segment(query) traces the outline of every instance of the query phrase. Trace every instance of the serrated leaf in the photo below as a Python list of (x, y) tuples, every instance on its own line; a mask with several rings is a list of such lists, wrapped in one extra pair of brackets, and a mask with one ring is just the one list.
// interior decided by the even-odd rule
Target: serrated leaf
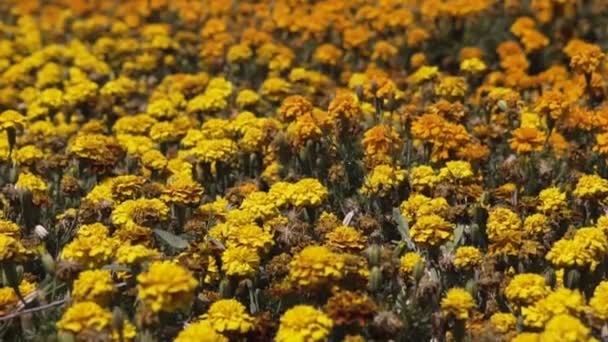
[(410, 250), (415, 250), (415, 245), (411, 239), (409, 232), (409, 226), (405, 220), (404, 219), (399, 209), (397, 208), (393, 208), (393, 218), (398, 224), (397, 228), (400, 234), (402, 239), (407, 245)]
[(158, 229), (154, 229), (154, 233), (161, 238), (161, 239), (172, 247), (176, 249), (184, 249), (188, 247), (189, 246), (189, 242), (181, 237), (167, 231), (160, 229), (156, 228)]

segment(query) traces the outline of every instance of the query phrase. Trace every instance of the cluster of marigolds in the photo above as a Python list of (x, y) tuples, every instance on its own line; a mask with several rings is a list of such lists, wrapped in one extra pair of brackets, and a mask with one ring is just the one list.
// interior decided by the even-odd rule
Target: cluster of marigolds
[(603, 51), (608, 47), (608, 0), (278, 0), (274, 1), (174, 0), (3, 0), (0, 9), (0, 341), (294, 341), (454, 341), (580, 342), (608, 340), (608, 62)]

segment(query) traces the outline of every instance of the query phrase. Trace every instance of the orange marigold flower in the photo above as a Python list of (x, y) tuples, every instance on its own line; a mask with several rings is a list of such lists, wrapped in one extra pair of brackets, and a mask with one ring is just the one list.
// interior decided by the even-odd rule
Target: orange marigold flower
[(521, 127), (514, 130), (512, 134), (513, 137), (509, 140), (511, 148), (518, 153), (522, 154), (542, 150), (546, 139), (545, 133), (537, 128), (533, 127)]

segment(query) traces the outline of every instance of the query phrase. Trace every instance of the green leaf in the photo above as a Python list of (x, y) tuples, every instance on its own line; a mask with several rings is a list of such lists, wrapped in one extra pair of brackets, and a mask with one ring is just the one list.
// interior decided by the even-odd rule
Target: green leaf
[(187, 248), (189, 246), (189, 242), (181, 237), (167, 231), (160, 229), (154, 229), (154, 233), (161, 238), (161, 239), (172, 247), (179, 250)]
[(393, 219), (398, 223), (397, 227), (403, 241), (405, 241), (407, 245), (410, 250), (414, 250), (416, 249), (415, 245), (411, 239), (409, 232), (409, 226), (405, 220), (404, 220), (400, 211), (398, 208), (393, 208)]

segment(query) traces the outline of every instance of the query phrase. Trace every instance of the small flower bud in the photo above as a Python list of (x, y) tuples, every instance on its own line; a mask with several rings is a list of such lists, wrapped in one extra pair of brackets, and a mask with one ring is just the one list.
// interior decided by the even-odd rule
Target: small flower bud
[(381, 257), (380, 258), (381, 253), (381, 249), (379, 245), (375, 244), (374, 244), (369, 247), (368, 252), (368, 257), (369, 263), (373, 266), (379, 266)]
[(380, 289), (382, 285), (383, 279), (382, 272), (380, 268), (376, 266), (375, 266), (371, 269), (370, 276), (370, 289), (373, 293), (374, 292)]
[(56, 265), (55, 261), (49, 253), (45, 253), (41, 256), (41, 260), (44, 270), (49, 274), (54, 274), (56, 270)]

